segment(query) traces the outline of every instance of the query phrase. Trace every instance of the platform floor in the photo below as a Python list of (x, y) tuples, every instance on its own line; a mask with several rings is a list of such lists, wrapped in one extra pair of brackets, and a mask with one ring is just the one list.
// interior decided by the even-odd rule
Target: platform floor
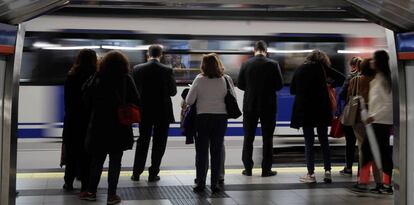
[[(313, 185), (304, 184), (299, 182), (298, 177), (306, 173), (305, 167), (285, 167), (276, 169), (279, 175), (272, 177), (260, 177), (261, 169), (254, 169), (251, 177), (241, 175), (241, 169), (226, 169), (224, 192), (222, 194), (212, 195), (208, 188), (205, 194), (196, 194), (192, 192), (193, 182), (195, 175), (195, 170), (167, 170), (160, 173), (161, 181), (151, 184), (147, 180), (147, 172), (143, 173), (139, 182), (132, 182), (130, 179), (131, 171), (122, 171), (117, 192), (123, 199), (121, 204), (126, 205), (136, 204), (141, 205), (169, 205), (206, 204), (229, 205), (237, 204), (258, 205), (274, 204), (279, 205), (322, 205), (326, 204), (345, 205), (351, 204), (356, 205), (365, 205), (369, 204), (382, 205), (393, 205), (393, 196), (366, 194), (356, 194), (351, 192), (346, 188), (355, 183), (356, 177), (344, 177), (337, 174), (341, 167), (333, 167), (333, 184), (318, 183)], [(51, 172), (49, 173), (18, 173), (17, 178), (17, 187), (19, 194), (16, 200), (16, 205), (76, 205), (80, 204), (91, 205), (106, 204), (106, 172), (102, 177), (98, 192), (98, 200), (94, 202), (88, 202), (79, 200), (77, 195), (80, 191), (66, 192), (62, 190), (63, 180), (63, 172)], [(322, 181), (322, 169), (317, 167), (316, 174), (317, 180)], [(75, 182), (75, 188), (79, 187), (79, 183)]]

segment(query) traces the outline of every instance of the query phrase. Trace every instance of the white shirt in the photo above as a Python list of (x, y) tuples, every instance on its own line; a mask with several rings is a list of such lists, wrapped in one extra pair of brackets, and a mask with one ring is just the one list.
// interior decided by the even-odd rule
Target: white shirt
[(372, 81), (370, 82), (368, 110), (368, 116), (374, 118), (373, 123), (384, 124), (393, 124), (393, 108), (392, 95), (392, 91), (388, 91), (384, 86), (386, 79), (382, 74), (378, 73)]
[(230, 85), (231, 91), (234, 96), (234, 86), (232, 80), (227, 74), (220, 78), (209, 78), (201, 74), (199, 74), (194, 80), (189, 92), (186, 98), (186, 104), (192, 105), (195, 101), (196, 103), (197, 114), (227, 114), (225, 103), (224, 99), (227, 93), (226, 80), (225, 82), (224, 76), (228, 80)]

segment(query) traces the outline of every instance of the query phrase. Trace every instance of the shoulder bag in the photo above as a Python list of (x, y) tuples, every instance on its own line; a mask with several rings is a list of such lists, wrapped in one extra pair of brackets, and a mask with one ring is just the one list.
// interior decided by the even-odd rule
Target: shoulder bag
[(353, 84), (351, 96), (349, 97), (348, 101), (343, 110), (341, 120), (342, 124), (345, 125), (350, 126), (355, 125), (358, 111), (359, 105), (359, 98), (358, 94), (359, 88), (359, 76), (356, 76)]
[(117, 112), (119, 123), (125, 126), (130, 126), (134, 123), (139, 123), (141, 120), (141, 113), (139, 107), (132, 103), (127, 103), (126, 100), (126, 94), (127, 96), (126, 89), (126, 81), (129, 79), (125, 79), (124, 77), (123, 81), (121, 103), (119, 106)]
[(227, 93), (225, 97), (225, 102), (228, 118), (232, 118), (235, 119), (241, 116), (242, 114), (242, 113), (238, 106), (237, 101), (234, 95), (232, 94), (230, 85), (227, 78), (224, 75), (225, 82), (226, 80)]

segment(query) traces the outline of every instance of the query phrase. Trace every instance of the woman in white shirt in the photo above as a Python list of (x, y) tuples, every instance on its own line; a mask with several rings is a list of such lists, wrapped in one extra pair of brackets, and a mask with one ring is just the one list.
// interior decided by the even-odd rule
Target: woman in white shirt
[[(384, 185), (380, 185), (371, 191), (376, 193), (385, 194), (392, 194), (393, 190), (391, 186), (391, 179), (393, 166), (390, 143), (390, 135), (393, 122), (393, 112), (391, 72), (388, 61), (389, 61), (389, 57), (386, 51), (380, 50), (374, 53), (371, 67), (376, 71), (375, 78), (370, 82), (370, 86), (368, 98), (368, 117), (365, 123), (367, 124), (371, 123), (374, 130), (376, 139), (380, 150), (381, 160), (383, 171), (383, 181)], [(369, 177), (369, 166), (373, 159), (371, 152), (368, 152), (364, 154), (361, 171), (361, 175), (367, 172)], [(369, 146), (368, 138), (363, 143), (362, 147)], [(357, 187), (362, 189), (367, 187)], [(364, 170), (368, 168), (368, 171)]]
[(212, 54), (204, 55), (201, 65), (201, 73), (195, 79), (186, 98), (186, 103), (189, 105), (196, 103), (197, 117), (196, 121), (197, 131), (197, 137), (195, 138), (196, 150), (196, 170), (197, 186), (194, 188), (194, 192), (202, 192), (205, 190), (206, 178), (208, 167), (208, 155), (209, 147), (210, 145), (211, 165), (211, 189), (214, 194), (221, 191), (218, 185), (221, 167), (222, 149), (224, 137), (227, 127), (227, 113), (224, 99), (227, 93), (226, 79), (229, 82), (233, 95), (234, 93), (233, 83), (231, 78), (223, 73), (224, 69), (223, 65), (217, 55), (213, 53)]

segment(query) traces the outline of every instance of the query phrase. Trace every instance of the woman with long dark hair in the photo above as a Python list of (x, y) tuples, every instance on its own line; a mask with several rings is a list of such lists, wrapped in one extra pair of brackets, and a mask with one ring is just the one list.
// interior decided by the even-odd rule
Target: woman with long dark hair
[(316, 127), (319, 141), (321, 145), (324, 163), (325, 174), (323, 179), (325, 183), (332, 183), (331, 172), (330, 150), (328, 138), (328, 126), (330, 126), (332, 121), (332, 109), (327, 87), (329, 80), (333, 87), (343, 82), (344, 77), (330, 67), (331, 65), (329, 58), (325, 53), (319, 50), (313, 50), (307, 57), (304, 63), (297, 69), (291, 82), (290, 93), (295, 96), (291, 121), (291, 128), (302, 128), (305, 140), (305, 156), (308, 172), (305, 176), (300, 177), (300, 181), (306, 183), (316, 183), (316, 179), (314, 173), (314, 140), (315, 136), (314, 131)]
[(82, 99), (82, 86), (88, 78), (96, 72), (97, 66), (97, 56), (94, 50), (86, 49), (82, 49), (78, 54), (75, 62), (69, 72), (64, 87), (64, 99), (65, 111), (63, 133), (62, 132), (63, 143), (65, 171), (64, 179), (65, 183), (62, 187), (66, 190), (73, 190), (73, 183), (76, 176), (79, 176), (81, 181), (81, 193), (86, 191), (86, 188), (88, 184), (89, 164), (89, 158), (85, 151), (84, 146), (90, 111), (84, 106)]
[(139, 96), (134, 82), (130, 75), (130, 66), (127, 57), (122, 53), (118, 51), (109, 51), (103, 58), (100, 63), (98, 73), (94, 82), (90, 85), (87, 98), (88, 104), (91, 105), (92, 111), (88, 134), (88, 138), (86, 144), (87, 150), (91, 153), (92, 157), (90, 176), (90, 181), (88, 189), (88, 195), (83, 199), (92, 201), (96, 200), (96, 193), (106, 156), (109, 155), (108, 188), (108, 199), (107, 204), (115, 204), (120, 203), (121, 199), (116, 193), (119, 176), (121, 168), (121, 162), (124, 150), (132, 149), (133, 143), (133, 134), (131, 125), (123, 125), (118, 117), (118, 112), (121, 105), (126, 103), (139, 104)]
[[(365, 123), (368, 124), (372, 124), (376, 139), (379, 148), (383, 173), (383, 185), (377, 183), (377, 187), (371, 191), (376, 193), (387, 194), (392, 194), (393, 190), (391, 184), (391, 179), (393, 167), (392, 156), (390, 142), (391, 129), (393, 124), (393, 111), (392, 90), (391, 71), (389, 65), (389, 57), (387, 52), (383, 50), (374, 51), (371, 67), (375, 70), (375, 77), (370, 83), (370, 87), (368, 97), (368, 117)], [(353, 191), (364, 192), (368, 191), (367, 185), (369, 181), (369, 169), (373, 161), (373, 153), (369, 152), (364, 153), (363, 158), (364, 156), (363, 164), (361, 169), (360, 184), (353, 187)], [(368, 141), (370, 139), (364, 141), (365, 146), (369, 146)]]
[(234, 86), (230, 77), (224, 74), (224, 67), (219, 58), (216, 54), (212, 53), (204, 56), (201, 65), (201, 73), (195, 79), (186, 98), (186, 103), (190, 105), (196, 103), (197, 116), (196, 121), (197, 136), (195, 137), (196, 153), (196, 173), (197, 185), (193, 190), (196, 192), (203, 192), (205, 188), (208, 165), (208, 153), (210, 147), (211, 163), (211, 189), (214, 194), (221, 191), (218, 185), (220, 178), (220, 174), (223, 164), (223, 147), (224, 137), (227, 127), (227, 113), (224, 99), (227, 93), (228, 86), (234, 95)]

